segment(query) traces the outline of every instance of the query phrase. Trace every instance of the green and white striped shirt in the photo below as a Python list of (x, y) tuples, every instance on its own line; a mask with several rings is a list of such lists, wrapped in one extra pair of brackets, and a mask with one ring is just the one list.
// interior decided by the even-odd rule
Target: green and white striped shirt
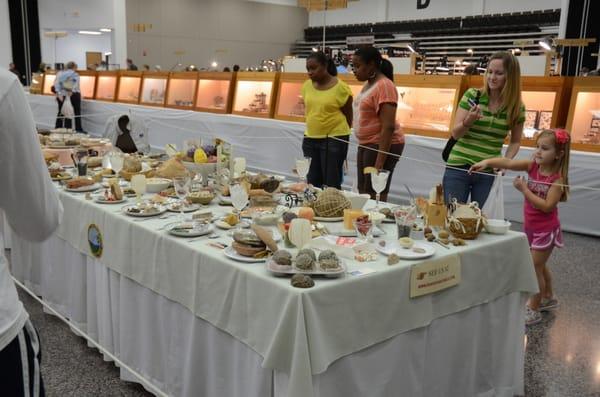
[[(451, 166), (455, 166), (472, 165), (482, 160), (501, 156), (501, 151), (504, 141), (510, 129), (507, 118), (507, 113), (505, 109), (501, 109), (495, 113), (489, 112), (489, 96), (482, 90), (479, 102), (482, 113), (482, 117), (474, 122), (465, 135), (459, 139), (452, 149), (448, 159), (447, 164)], [(466, 110), (470, 110), (468, 99), (475, 99), (477, 92), (476, 88), (466, 90), (458, 106)], [(521, 104), (518, 123), (523, 123), (525, 120), (525, 106)]]

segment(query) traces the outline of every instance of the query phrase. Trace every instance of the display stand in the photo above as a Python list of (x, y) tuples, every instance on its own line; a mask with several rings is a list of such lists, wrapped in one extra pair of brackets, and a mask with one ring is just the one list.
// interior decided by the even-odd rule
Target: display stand
[(101, 72), (98, 72), (97, 78), (96, 89), (94, 97), (96, 100), (114, 102), (116, 98), (117, 87), (118, 83), (118, 72), (114, 71), (105, 71)]
[(42, 94), (45, 95), (55, 95), (51, 90), (51, 89), (54, 84), (56, 76), (56, 72), (54, 71), (50, 71), (44, 73), (42, 81)]
[(571, 149), (593, 152), (600, 152), (600, 77), (578, 77), (574, 78), (572, 90), (572, 94), (570, 98), (570, 107), (566, 126), (572, 137)]
[(83, 99), (93, 99), (96, 88), (97, 75), (98, 74), (94, 71), (81, 70), (76, 72), (80, 75), (80, 87), (81, 95)]
[(195, 109), (203, 112), (220, 113), (220, 114), (231, 113), (235, 85), (234, 80), (237, 73), (225, 72), (199, 72), (196, 93)]
[(166, 103), (166, 107), (188, 110), (192, 110), (195, 105), (198, 77), (198, 72), (170, 72), (167, 88)]
[(152, 106), (164, 106), (166, 95), (169, 76), (169, 72), (143, 72), (142, 77), (142, 84), (140, 100), (140, 104)]
[(276, 94), (280, 74), (277, 72), (237, 72), (236, 87), (234, 97), (232, 114), (263, 118), (273, 118), (274, 115)]
[(117, 93), (117, 101), (125, 103), (138, 104), (140, 100), (141, 84), (142, 76), (142, 72), (138, 71), (119, 71), (119, 79)]
[(277, 97), (274, 118), (281, 120), (303, 122), (305, 121), (305, 111), (304, 102), (301, 93), (302, 87), (304, 83), (308, 78), (307, 73), (282, 73), (279, 82), (279, 86), (277, 92)]

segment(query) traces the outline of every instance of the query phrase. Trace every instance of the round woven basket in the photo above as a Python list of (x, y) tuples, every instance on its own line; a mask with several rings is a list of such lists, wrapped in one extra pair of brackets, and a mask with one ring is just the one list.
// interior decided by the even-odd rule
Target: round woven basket
[(155, 170), (150, 169), (142, 172), (130, 172), (123, 170), (120, 171), (119, 175), (125, 179), (125, 180), (130, 181), (131, 181), (132, 176), (138, 174), (142, 174), (146, 176), (147, 178), (151, 177), (155, 174)]
[(475, 218), (457, 218), (455, 222), (448, 222), (448, 229), (452, 235), (456, 238), (471, 240), (476, 239), (482, 230), (484, 225), (483, 219)]

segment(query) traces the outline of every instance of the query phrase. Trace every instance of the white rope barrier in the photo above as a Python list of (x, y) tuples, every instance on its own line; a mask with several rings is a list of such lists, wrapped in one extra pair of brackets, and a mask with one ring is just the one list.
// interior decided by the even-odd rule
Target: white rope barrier
[(168, 397), (170, 396), (162, 391), (150, 382), (135, 370), (130, 367), (98, 343), (91, 337), (70, 321), (55, 310), (44, 301), (38, 297), (35, 293), (30, 290), (18, 280), (12, 276), (14, 282), (35, 300), (43, 306), (47, 310), (74, 330), (78, 334), (85, 339), (102, 353), (111, 359), (120, 367), (124, 368), (133, 375), (152, 393), (160, 397)]

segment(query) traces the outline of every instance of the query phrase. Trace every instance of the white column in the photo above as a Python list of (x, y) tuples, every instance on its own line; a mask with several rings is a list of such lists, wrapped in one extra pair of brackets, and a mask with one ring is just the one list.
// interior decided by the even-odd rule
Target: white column
[(558, 38), (560, 39), (565, 38), (566, 34), (569, 6), (569, 0), (561, 0), (561, 10), (559, 24), (559, 31)]
[(114, 24), (111, 39), (112, 54), (110, 60), (111, 63), (118, 63), (122, 69), (126, 69), (127, 49), (127, 33), (126, 10), (126, 4), (125, 0), (112, 0), (113, 10), (113, 20)]
[(8, 0), (0, 0), (0, 69), (8, 69), (8, 65), (13, 61), (12, 56), (12, 49), (11, 36), (9, 15)]

